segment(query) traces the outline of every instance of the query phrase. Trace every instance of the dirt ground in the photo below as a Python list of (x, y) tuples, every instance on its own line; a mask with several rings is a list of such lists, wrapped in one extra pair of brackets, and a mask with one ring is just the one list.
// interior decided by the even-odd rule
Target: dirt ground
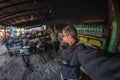
[[(8, 53), (6, 53), (1, 55), (0, 56), (0, 80), (3, 80), (1, 79), (6, 80), (60, 80), (59, 72), (60, 66), (58, 63), (53, 61), (54, 59), (54, 57), (50, 55), (54, 53), (44, 53), (34, 54), (27, 56), (16, 55), (14, 54), (13, 56), (9, 56)], [(2, 79), (5, 78), (7, 79)]]

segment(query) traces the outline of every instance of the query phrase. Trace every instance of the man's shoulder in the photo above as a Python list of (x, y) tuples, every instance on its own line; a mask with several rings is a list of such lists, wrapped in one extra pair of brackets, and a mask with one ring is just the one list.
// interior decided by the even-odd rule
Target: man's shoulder
[(73, 48), (73, 50), (78, 51), (78, 52), (82, 50), (86, 49), (85, 45), (80, 43), (77, 43)]
[(75, 46), (78, 48), (83, 48), (81, 47), (85, 48), (85, 45), (82, 43), (78, 42)]

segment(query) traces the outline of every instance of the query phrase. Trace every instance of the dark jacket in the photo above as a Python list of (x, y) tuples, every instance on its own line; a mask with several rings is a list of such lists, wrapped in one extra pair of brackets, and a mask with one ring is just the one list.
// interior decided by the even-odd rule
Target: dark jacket
[(83, 45), (82, 45), (77, 44), (71, 47), (66, 48), (68, 49), (62, 50), (61, 49), (60, 55), (61, 53), (60, 58), (62, 63), (61, 70), (62, 75), (66, 78), (72, 79), (76, 79), (80, 77), (81, 73), (80, 68), (80, 64), (78, 60), (78, 57), (77, 57), (79, 53), (80, 47), (79, 49), (80, 45), (82, 50)]
[(88, 74), (92, 79), (93, 80), (120, 80), (120, 54), (118, 53), (117, 53), (113, 55), (109, 55), (107, 54), (111, 54), (104, 51), (96, 49), (89, 48), (89, 49), (84, 48), (84, 50), (81, 46), (80, 48), (82, 48), (82, 50), (79, 50), (80, 55), (79, 53), (78, 57), (79, 61), (84, 69), (85, 69)]
[(80, 72), (78, 71), (80, 71), (78, 66), (81, 65), (83, 69), (87, 72), (88, 76), (93, 80), (120, 80), (120, 53), (116, 53), (113, 55), (109, 55), (111, 54), (102, 50), (89, 48), (86, 48), (84, 45), (80, 44), (81, 45), (73, 46), (69, 51), (69, 49), (62, 52), (61, 59), (65, 61), (66, 62), (68, 63), (65, 65), (70, 65), (68, 66), (63, 65), (61, 69), (61, 71), (63, 75), (64, 76), (70, 78), (75, 78), (79, 76), (80, 76)]

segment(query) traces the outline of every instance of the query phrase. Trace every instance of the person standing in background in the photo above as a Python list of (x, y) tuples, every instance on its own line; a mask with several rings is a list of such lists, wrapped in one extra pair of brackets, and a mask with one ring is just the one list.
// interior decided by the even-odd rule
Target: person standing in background
[(57, 38), (57, 34), (52, 30), (50, 34), (51, 41), (52, 45), (54, 51), (57, 52), (59, 48), (58, 39)]

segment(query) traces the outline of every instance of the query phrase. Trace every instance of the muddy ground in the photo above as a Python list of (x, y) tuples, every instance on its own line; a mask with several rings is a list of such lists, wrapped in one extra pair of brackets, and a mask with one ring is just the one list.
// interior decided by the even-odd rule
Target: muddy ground
[(54, 60), (54, 57), (52, 55), (56, 54), (55, 53), (49, 52), (46, 53), (42, 52), (37, 53), (39, 54), (34, 54), (25, 56), (24, 54), (24, 56), (17, 54), (11, 55), (13, 56), (8, 55), (8, 53), (7, 53), (0, 55), (0, 80), (3, 80), (1, 79), (6, 80), (60, 80), (59, 72), (60, 68), (60, 64), (57, 62), (52, 61)]

